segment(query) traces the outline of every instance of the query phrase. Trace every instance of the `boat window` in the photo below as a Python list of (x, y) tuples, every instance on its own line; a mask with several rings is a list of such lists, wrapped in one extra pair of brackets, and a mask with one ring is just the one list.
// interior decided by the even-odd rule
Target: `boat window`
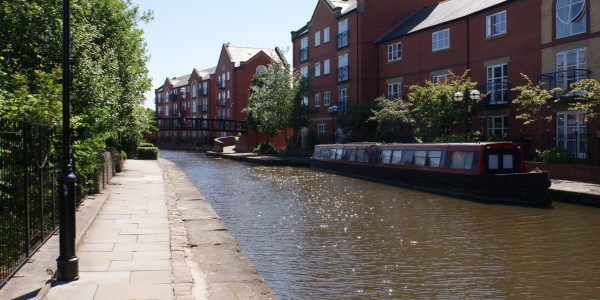
[(503, 157), (503, 168), (506, 169), (512, 169), (514, 168), (513, 161), (513, 155), (511, 154), (504, 154)]
[(357, 149), (356, 160), (358, 162), (364, 162), (368, 161), (368, 154), (367, 156), (364, 149)]
[(403, 165), (410, 165), (413, 163), (413, 159), (414, 151), (403, 151), (401, 163)]
[(400, 164), (401, 162), (402, 155), (402, 151), (400, 150), (397, 150), (393, 151), (393, 154), (391, 163), (394, 164)]
[(390, 164), (391, 162), (392, 151), (390, 150), (383, 150), (380, 157), (380, 162), (386, 164)]
[(427, 162), (427, 166), (436, 168), (440, 167), (442, 151), (428, 151), (427, 158), (428, 158)]
[(352, 161), (356, 161), (356, 149), (354, 148), (348, 150), (348, 160)]
[(322, 149), (318, 148), (314, 150), (313, 157), (317, 157), (316, 158), (321, 156), (321, 150)]
[(499, 167), (499, 159), (498, 155), (494, 154), (490, 154), (488, 157), (488, 169), (498, 169)]
[(472, 169), (474, 160), (474, 152), (454, 151), (453, 151), (451, 155), (450, 162), (450, 168), (455, 169), (463, 169), (467, 170)]
[(343, 148), (343, 150), (341, 158), (343, 160), (348, 160), (349, 156), (349, 148)]
[(425, 166), (426, 157), (427, 151), (415, 151), (414, 156), (414, 165), (419, 166)]
[(332, 150), (330, 149), (323, 149), (321, 153), (321, 158), (325, 158), (326, 159), (330, 158)]

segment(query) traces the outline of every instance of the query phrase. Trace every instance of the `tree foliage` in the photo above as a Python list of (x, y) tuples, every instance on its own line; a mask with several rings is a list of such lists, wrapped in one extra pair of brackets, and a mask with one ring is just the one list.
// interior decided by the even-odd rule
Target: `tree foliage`
[[(459, 76), (452, 73), (447, 82), (441, 83), (434, 83), (430, 81), (426, 81), (424, 85), (413, 85), (409, 87), (410, 92), (408, 96), (410, 102), (414, 108), (413, 110), (414, 116), (423, 126), (417, 133), (420, 138), (428, 141), (448, 134), (450, 128), (459, 126), (465, 122), (469, 122), (469, 118), (475, 109), (477, 103), (468, 98), (471, 90), (475, 89), (477, 82), (471, 82), (467, 71)], [(462, 102), (454, 101), (454, 96), (456, 92), (462, 92), (465, 96)]]
[(411, 103), (405, 101), (401, 99), (389, 100), (384, 97), (379, 97), (375, 99), (376, 107), (377, 108), (370, 111), (374, 114), (367, 120), (376, 122), (378, 135), (385, 140), (393, 142), (402, 142), (405, 137), (402, 136), (403, 128), (412, 126), (415, 121), (412, 116), (410, 111)]
[[(118, 140), (117, 148), (125, 141), (138, 142), (142, 137), (142, 133), (151, 127), (151, 117), (143, 107), (144, 99), (143, 93), (152, 87), (146, 66), (148, 58), (144, 41), (138, 23), (150, 21), (153, 15), (149, 12), (143, 12), (126, 0), (99, 0), (93, 1), (71, 0), (71, 13), (71, 121), (73, 132), (72, 147), (76, 173), (81, 174), (89, 173), (99, 166), (99, 154), (107, 148), (107, 140)], [(13, 0), (0, 3), (0, 29), (3, 33), (0, 38), (0, 117), (41, 122), (61, 130), (62, 68), (62, 0)]]
[(540, 116), (540, 112), (543, 108), (547, 108), (553, 96), (554, 91), (550, 91), (544, 88), (543, 83), (535, 85), (528, 76), (522, 73), (521, 75), (527, 83), (524, 85), (515, 87), (511, 90), (518, 92), (517, 98), (513, 100), (513, 103), (518, 105), (516, 119), (523, 120), (523, 125), (529, 125), (543, 118), (548, 121), (551, 121), (552, 117), (550, 116), (544, 117)]
[(374, 115), (373, 112), (376, 108), (378, 102), (371, 102), (364, 104), (349, 106), (346, 112), (338, 118), (339, 126), (349, 132), (348, 139), (352, 139), (360, 141), (374, 140), (377, 127), (377, 122), (371, 119)]
[(249, 117), (249, 124), (259, 131), (267, 133), (270, 137), (280, 132), (283, 133), (285, 139), (288, 140), (287, 132), (287, 128), (293, 127), (294, 113), (299, 105), (298, 96), (301, 90), (302, 82), (300, 73), (296, 71), (291, 72), (288, 65), (283, 62), (273, 61), (268, 67), (265, 73), (259, 75), (255, 75), (254, 82), (249, 91), (249, 102), (245, 111)]
[(570, 86), (572, 87), (571, 94), (576, 95), (575, 102), (570, 103), (570, 110), (578, 110), (585, 111), (585, 115), (587, 120), (593, 120), (600, 119), (600, 84), (597, 80), (593, 79), (585, 79), (574, 83)]

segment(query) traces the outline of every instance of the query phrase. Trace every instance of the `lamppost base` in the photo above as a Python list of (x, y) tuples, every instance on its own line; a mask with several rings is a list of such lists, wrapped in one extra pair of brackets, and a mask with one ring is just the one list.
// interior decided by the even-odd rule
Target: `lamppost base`
[(61, 257), (57, 258), (57, 281), (75, 281), (79, 279), (79, 275), (78, 264), (79, 259), (76, 255), (75, 257), (65, 258)]

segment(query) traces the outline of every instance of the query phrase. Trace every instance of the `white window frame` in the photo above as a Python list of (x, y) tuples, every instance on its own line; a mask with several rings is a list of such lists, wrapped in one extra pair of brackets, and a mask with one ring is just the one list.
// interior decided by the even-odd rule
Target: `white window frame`
[(451, 29), (448, 28), (438, 31), (432, 33), (432, 51), (435, 52), (445, 50), (450, 48), (450, 30)]
[(324, 67), (323, 74), (325, 75), (330, 74), (330, 59), (325, 59), (323, 63)]
[(321, 106), (321, 102), (320, 93), (315, 93), (315, 97), (314, 106), (316, 108)]
[[(508, 95), (509, 91), (508, 86), (504, 85), (500, 89), (495, 85), (501, 83), (507, 84), (508, 80), (508, 76), (507, 65), (505, 62), (504, 64), (500, 64), (488, 66), (486, 71), (487, 75), (487, 82), (488, 86), (487, 89), (489, 93), (490, 100), (490, 104), (504, 104), (508, 103)], [(499, 69), (501, 70), (500, 76), (495, 76), (497, 75), (495, 71)]]
[(303, 37), (300, 41), (300, 47), (301, 51), (303, 49), (307, 49), (308, 47), (308, 37)]
[(392, 62), (397, 61), (402, 59), (402, 43), (398, 42), (393, 44), (388, 45), (388, 62)]
[(556, 145), (558, 148), (571, 150), (576, 157), (580, 159), (585, 159), (587, 155), (587, 125), (585, 119), (585, 111), (560, 111), (556, 113), (556, 131)]
[(308, 66), (304, 65), (306, 66), (302, 66), (300, 70), (301, 74), (304, 78), (307, 78), (309, 75), (309, 70)]
[(450, 74), (441, 74), (437, 75), (433, 75), (432, 78), (432, 83), (437, 84), (446, 84), (450, 78)]
[(323, 94), (323, 106), (326, 106), (324, 107), (330, 106), (330, 91), (325, 91)]
[(587, 29), (587, 18), (586, 14), (589, 9), (586, 5), (586, 0), (557, 0), (555, 8), (556, 13), (555, 20), (555, 30), (557, 39), (563, 38), (583, 33), (585, 33)]
[(330, 27), (327, 27), (323, 29), (323, 42), (324, 44), (329, 42), (330, 40)]
[(323, 138), (326, 137), (326, 124), (322, 123), (320, 124), (318, 124), (318, 131), (317, 129), (318, 136), (319, 138)]
[(506, 34), (507, 30), (507, 24), (506, 11), (503, 11), (490, 15), (486, 17), (486, 37), (489, 38), (501, 35)]
[(390, 82), (392, 83), (388, 83), (388, 90), (387, 94), (388, 100), (395, 100), (401, 98), (402, 94), (402, 83), (400, 82)]
[(321, 35), (320, 31), (316, 31), (318, 32), (315, 32), (314, 37), (314, 46), (316, 47), (320, 46), (321, 42)]
[(197, 85), (195, 82), (192, 87), (192, 97), (195, 97), (193, 98), (197, 97)]
[[(487, 131), (488, 136), (496, 136), (503, 137), (504, 135), (508, 130), (508, 116), (506, 115), (495, 115), (491, 116), (488, 116), (487, 119), (488, 122)], [(499, 118), (500, 120), (500, 126), (496, 126), (496, 122)]]
[(315, 68), (314, 75), (316, 77), (320, 77), (321, 75), (321, 64), (320, 62), (316, 62), (315, 64)]
[(343, 87), (338, 89), (338, 104), (337, 102), (338, 108), (338, 114), (340, 115), (344, 115), (347, 110), (349, 102), (348, 89), (345, 87)]
[(580, 78), (575, 70), (580, 69), (587, 69), (587, 56), (588, 56), (586, 48), (579, 48), (575, 49), (556, 53), (556, 70), (559, 76), (557, 76), (557, 86), (565, 90), (570, 90), (570, 84), (580, 81), (585, 78)]

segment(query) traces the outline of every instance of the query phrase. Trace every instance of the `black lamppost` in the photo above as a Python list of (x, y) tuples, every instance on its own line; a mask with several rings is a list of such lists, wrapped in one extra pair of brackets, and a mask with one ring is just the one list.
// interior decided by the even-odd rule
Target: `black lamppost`
[[(465, 140), (466, 142), (468, 138), (469, 126), (469, 100), (465, 99), (464, 95), (460, 92), (456, 92), (454, 95), (454, 101), (459, 102), (460, 102), (464, 101), (465, 115), (465, 130), (464, 134), (465, 136)], [(478, 101), (480, 99), (481, 95), (479, 91), (475, 89), (470, 92), (469, 97), (470, 99), (474, 101)]]
[(335, 118), (337, 115), (338, 111), (338, 107), (337, 105), (333, 105), (328, 108), (328, 110), (332, 118), (332, 131), (333, 141), (334, 145), (336, 143), (335, 132)]
[(76, 176), (70, 163), (70, 54), (69, 50), (70, 46), (70, 0), (63, 0), (63, 30), (62, 37), (63, 43), (62, 48), (63, 98), (62, 96), (63, 129), (62, 154), (63, 164), (61, 174), (57, 177), (61, 187), (61, 200), (59, 206), (59, 256), (57, 259), (57, 279), (60, 281), (73, 281), (79, 279), (78, 266), (78, 257), (76, 256), (75, 245), (76, 224), (75, 213), (75, 188)]

